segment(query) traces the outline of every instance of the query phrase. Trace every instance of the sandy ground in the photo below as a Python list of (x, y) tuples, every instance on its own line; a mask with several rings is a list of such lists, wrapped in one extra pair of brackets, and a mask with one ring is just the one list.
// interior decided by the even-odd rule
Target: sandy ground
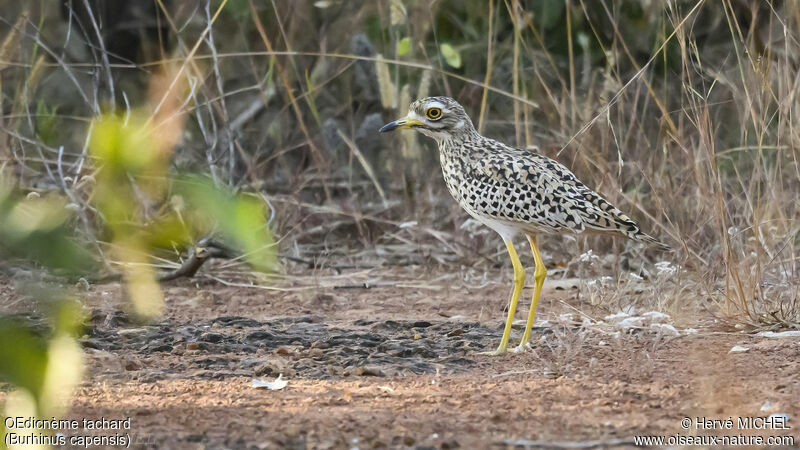
[[(133, 323), (121, 309), (119, 285), (91, 286), (88, 292), (91, 323), (81, 341), (86, 351), (88, 374), (74, 399), (70, 415), (76, 418), (131, 418), (132, 448), (537, 448), (633, 448), (637, 435), (790, 436), (800, 444), (800, 370), (800, 339), (773, 339), (723, 330), (706, 316), (659, 320), (675, 324), (679, 335), (644, 322), (620, 334), (612, 319), (590, 324), (583, 317), (601, 318), (615, 311), (589, 306), (573, 290), (545, 286), (537, 325), (530, 350), (496, 357), (481, 354), (499, 343), (508, 291), (506, 273), (497, 268), (496, 281), (476, 285), (435, 271), (407, 268), (383, 287), (361, 288), (345, 283), (346, 288), (268, 290), (182, 281), (165, 286), (168, 309), (163, 321), (147, 325)], [(736, 430), (737, 417), (763, 417), (772, 414), (788, 414), (790, 430)], [(734, 430), (697, 430), (695, 418), (734, 419)], [(250, 387), (253, 376), (271, 381), (280, 374), (289, 381), (285, 389), (272, 391)], [(0, 301), (18, 311), (21, 307), (11, 283), (0, 284)], [(531, 290), (526, 289), (511, 342), (518, 342)], [(694, 424), (686, 431), (680, 422), (689, 416)], [(750, 349), (744, 353), (728, 353), (736, 345)]]

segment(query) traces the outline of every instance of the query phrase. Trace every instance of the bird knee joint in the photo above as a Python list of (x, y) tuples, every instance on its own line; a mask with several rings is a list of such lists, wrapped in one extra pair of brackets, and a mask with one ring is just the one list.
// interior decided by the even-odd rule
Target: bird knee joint
[(538, 266), (540, 267), (537, 267), (534, 273), (534, 277), (536, 281), (543, 281), (546, 276), (546, 269), (542, 266)]
[(515, 267), (514, 270), (514, 279), (516, 284), (524, 285), (525, 279), (526, 277), (524, 269), (520, 267), (519, 268)]

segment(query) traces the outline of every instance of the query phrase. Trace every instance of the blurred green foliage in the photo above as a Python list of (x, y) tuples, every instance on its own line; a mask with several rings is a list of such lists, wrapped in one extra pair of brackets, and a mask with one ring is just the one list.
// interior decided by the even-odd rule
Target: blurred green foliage
[(74, 276), (87, 273), (95, 265), (91, 255), (76, 239), (70, 220), (72, 214), (66, 207), (66, 202), (64, 198), (54, 193), (47, 194), (41, 197), (35, 193), (25, 196), (20, 192), (11, 188), (10, 184), (4, 181), (0, 171), (0, 258), (6, 261), (17, 259), (31, 260), (61, 274)]
[(47, 363), (47, 350), (46, 341), (40, 336), (27, 324), (19, 319), (4, 317), (0, 317), (0, 367), (0, 378), (20, 388), (27, 390), (37, 397), (42, 390), (44, 379), (44, 373)]
[[(40, 281), (28, 287), (29, 303), (45, 313), (46, 323), (36, 325), (36, 319), (28, 316), (0, 315), (0, 380), (13, 386), (3, 408), (6, 416), (45, 417), (64, 413), (64, 399), (68, 398), (80, 379), (83, 370), (81, 352), (75, 338), (80, 332), (84, 318), (81, 306), (60, 289), (52, 288)], [(85, 274), (95, 267), (94, 259), (79, 243), (68, 224), (69, 213), (65, 206), (65, 201), (56, 194), (26, 196), (11, 188), (0, 172), (0, 261), (11, 263), (22, 260), (72, 277)], [(0, 434), (5, 435), (4, 424), (0, 424)]]
[[(236, 194), (215, 185), (210, 178), (195, 176), (174, 176), (169, 171), (169, 161), (173, 149), (159, 133), (175, 134), (163, 128), (176, 125), (172, 123), (160, 124), (142, 111), (137, 111), (129, 116), (105, 115), (96, 121), (89, 149), (100, 164), (93, 201), (109, 229), (116, 259), (123, 270), (136, 313), (144, 317), (157, 317), (163, 308), (163, 300), (158, 285), (156, 268), (147, 258), (159, 248), (184, 248), (205, 237), (218, 233), (234, 248), (243, 253), (252, 267), (260, 271), (274, 271), (276, 267), (273, 236), (265, 221), (271, 212), (264, 209), (264, 202), (242, 194)], [(154, 210), (148, 206), (153, 204), (165, 205)]]
[[(62, 344), (53, 347), (53, 343), (65, 339), (74, 343), (73, 350), (78, 347), (74, 340), (80, 333), (85, 318), (79, 303), (52, 290), (44, 297), (38, 297), (42, 307), (47, 311), (50, 321), (45, 328), (36, 327), (28, 320), (11, 316), (0, 316), (0, 379), (28, 392), (36, 402), (37, 411), (47, 413), (58, 406), (54, 404), (58, 399), (58, 389), (70, 387), (61, 385), (61, 381), (69, 381), (70, 377), (66, 373), (60, 381), (55, 373), (49, 373), (54, 367), (64, 365), (75, 365), (75, 370), (80, 371), (80, 360), (75, 358), (73, 351), (68, 355), (59, 350)], [(67, 361), (53, 361), (65, 357)]]
[(411, 50), (411, 38), (409, 37), (405, 37), (398, 41), (397, 47), (397, 51), (396, 49), (398, 55), (401, 56), (407, 53)]
[(447, 43), (440, 44), (440, 51), (442, 56), (447, 64), (452, 67), (457, 69), (461, 67), (462, 61), (460, 52), (451, 45)]
[[(75, 301), (61, 284), (80, 276), (95, 278), (99, 269), (98, 259), (105, 258), (122, 273), (136, 315), (143, 320), (157, 319), (165, 308), (152, 255), (160, 249), (186, 249), (202, 238), (217, 235), (243, 254), (243, 258), (257, 271), (274, 271), (277, 267), (273, 236), (266, 220), (272, 213), (260, 197), (237, 193), (205, 177), (173, 174), (170, 169), (174, 146), (181, 136), (183, 121), (175, 119), (167, 90), (163, 114), (153, 114), (143, 109), (134, 109), (121, 114), (104, 114), (92, 120), (88, 150), (94, 164), (90, 198), (93, 209), (83, 209), (58, 192), (21, 192), (0, 169), (0, 261), (11, 264), (18, 263), (69, 276), (51, 280), (52, 284), (41, 282), (25, 287), (28, 306), (40, 312), (35, 315), (0, 315), (0, 379), (12, 387), (3, 407), (7, 416), (44, 417), (61, 415), (83, 372), (81, 349), (76, 339), (85, 319), (80, 302)], [(109, 241), (89, 245), (74, 231), (78, 214), (87, 214), (96, 214), (102, 233)], [(55, 139), (57, 126), (56, 109), (39, 102), (36, 128), (40, 139)], [(86, 250), (98, 246), (109, 248), (103, 255)]]
[(208, 177), (186, 176), (175, 182), (175, 192), (185, 200), (190, 223), (194, 224), (194, 235), (208, 234), (212, 230), (218, 230), (223, 234), (224, 240), (243, 254), (251, 266), (257, 270), (270, 273), (277, 269), (277, 256), (274, 237), (265, 220), (271, 213), (260, 198), (244, 194), (235, 194), (234, 192), (216, 187)]
[(46, 145), (54, 147), (58, 145), (59, 132), (59, 128), (63, 126), (62, 121), (58, 114), (58, 105), (48, 106), (48, 104), (41, 98), (37, 104), (36, 115), (37, 119), (36, 124), (36, 132), (39, 139)]

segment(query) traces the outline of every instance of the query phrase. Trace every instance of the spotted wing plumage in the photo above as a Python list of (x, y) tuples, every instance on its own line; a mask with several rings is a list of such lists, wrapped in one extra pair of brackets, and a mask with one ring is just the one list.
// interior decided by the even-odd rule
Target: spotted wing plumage
[(474, 141), (462, 142), (457, 152), (467, 152), (459, 155), (446, 155), (447, 151), (442, 150), (443, 166), (450, 191), (471, 214), (517, 224), (531, 232), (566, 233), (594, 232), (599, 233), (619, 233), (636, 240), (652, 243), (659, 243), (655, 239), (641, 232), (637, 224), (626, 215), (584, 184), (568, 169), (558, 162), (544, 156), (509, 147), (497, 141), (480, 136)]

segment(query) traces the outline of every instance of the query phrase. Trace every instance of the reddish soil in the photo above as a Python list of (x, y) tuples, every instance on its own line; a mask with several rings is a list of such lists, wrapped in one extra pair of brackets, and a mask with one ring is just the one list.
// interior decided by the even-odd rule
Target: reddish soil
[[(494, 357), (481, 354), (499, 343), (508, 291), (506, 270), (495, 269), (488, 284), (463, 282), (468, 277), (410, 268), (370, 273), (375, 288), (269, 290), (184, 281), (165, 286), (167, 313), (161, 322), (148, 325), (135, 324), (121, 311), (119, 285), (91, 286), (88, 305), (93, 321), (81, 341), (86, 349), (88, 373), (72, 402), (72, 418), (130, 418), (135, 446), (147, 448), (506, 448), (541, 447), (550, 448), (633, 447), (636, 435), (790, 435), (800, 443), (800, 427), (793, 422), (800, 414), (800, 341), (727, 332), (708, 326), (710, 317), (675, 319), (680, 336), (667, 335), (643, 328), (616, 335), (606, 328), (555, 318), (577, 310), (600, 319), (610, 312), (579, 301), (576, 290), (555, 290), (546, 284), (538, 317), (550, 321), (536, 326), (531, 350)], [(790, 431), (722, 431), (684, 430), (679, 423), (683, 417), (721, 419), (775, 414), (789, 415)], [(251, 388), (253, 376), (273, 380), (281, 372), (289, 385), (277, 391)], [(0, 300), (13, 311), (22, 308), (11, 284), (0, 285)], [(517, 319), (525, 318), (530, 290), (526, 289)], [(514, 326), (511, 343), (519, 341), (521, 326)], [(746, 353), (728, 353), (736, 345), (750, 348)], [(340, 285), (360, 278), (341, 276)], [(693, 334), (681, 331), (690, 325), (699, 331)]]

